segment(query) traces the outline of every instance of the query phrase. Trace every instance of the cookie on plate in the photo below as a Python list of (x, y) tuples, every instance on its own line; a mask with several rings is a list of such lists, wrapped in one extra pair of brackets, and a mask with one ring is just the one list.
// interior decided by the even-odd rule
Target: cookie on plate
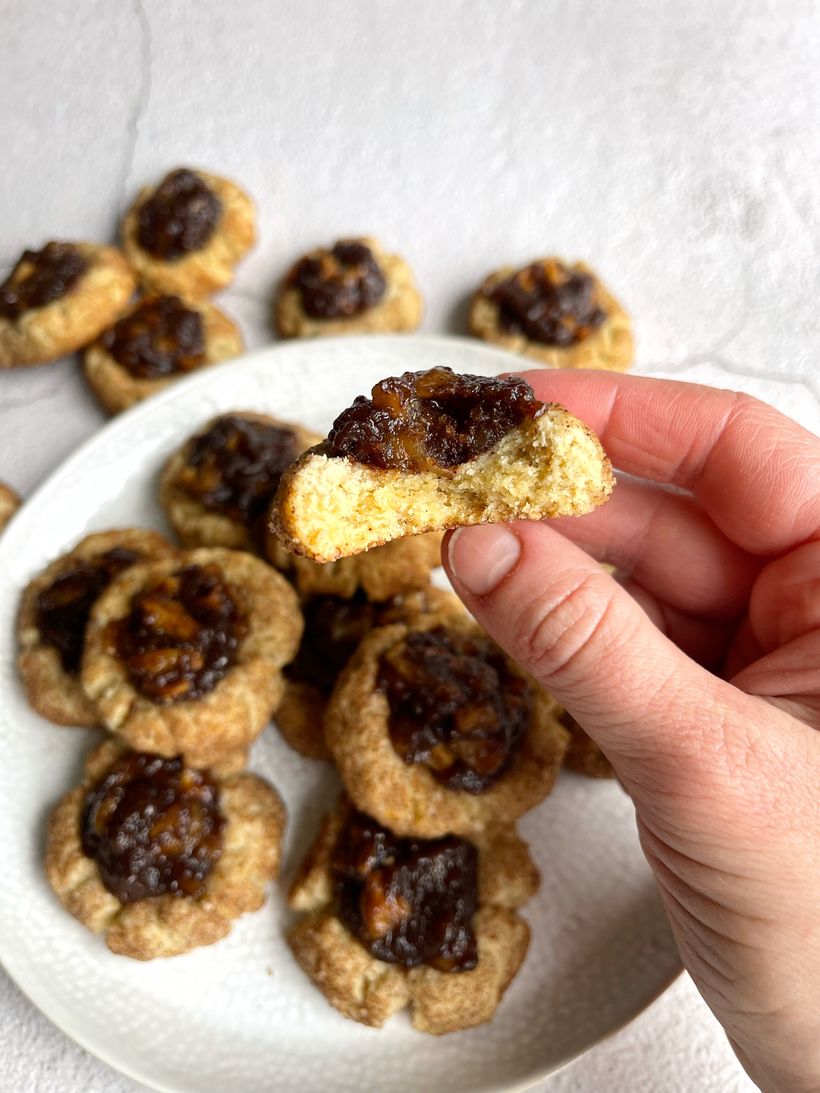
[(570, 737), (554, 715), (555, 701), (531, 681), (467, 614), (426, 615), (374, 629), (364, 637), (335, 686), (325, 717), (325, 737), (345, 787), (354, 804), (397, 833), (430, 838), (450, 833), (467, 834), (491, 823), (512, 822), (550, 794)]
[[(258, 551), (264, 538), (267, 512), (283, 471), (307, 448), (319, 439), (301, 426), (249, 411), (232, 411), (212, 419), (171, 456), (163, 470), (160, 482), (160, 501), (170, 524), (184, 545), (189, 547), (215, 546)], [(279, 547), (279, 553), (270, 559), (280, 569), (290, 567), (290, 558)]]
[(22, 500), (18, 493), (5, 483), (0, 482), (0, 532), (2, 532), (15, 514), (22, 504)]
[(251, 198), (231, 181), (199, 170), (180, 168), (171, 172), (155, 187), (144, 187), (125, 217), (122, 231), (124, 249), (143, 286), (156, 292), (175, 294), (187, 299), (199, 299), (210, 296), (233, 280), (235, 266), (255, 242), (255, 213)]
[(115, 579), (92, 608), (80, 678), (86, 693), (95, 704), (103, 724), (130, 747), (169, 758), (180, 755), (186, 764), (224, 774), (234, 773), (245, 766), (249, 744), (259, 735), (280, 700), (283, 686), (281, 668), (295, 656), (303, 628), (296, 595), (284, 579), (257, 557), (243, 552), (202, 548), (168, 560), (134, 566)]
[(95, 747), (87, 759), (82, 784), (63, 796), (49, 819), (45, 864), (48, 881), (65, 909), (96, 934), (103, 934), (111, 951), (140, 960), (173, 956), (222, 939), (239, 916), (263, 906), (267, 884), (278, 874), (286, 811), (274, 788), (249, 772), (221, 780), (208, 771), (185, 767), (179, 759), (128, 751), (112, 740)]
[(135, 277), (121, 253), (114, 248), (87, 243), (49, 242), (38, 251), (26, 250), (0, 288), (0, 367), (25, 366), (48, 362), (75, 352), (92, 341), (123, 313), (136, 287)]
[(422, 534), (387, 543), (357, 555), (343, 558), (333, 562), (319, 563), (305, 557), (289, 553), (274, 533), (268, 532), (265, 542), (266, 553), (271, 563), (288, 575), (302, 598), (324, 595), (350, 599), (361, 591), (368, 599), (379, 602), (426, 588), (430, 574), (441, 562), (441, 535), (437, 533)]
[(342, 800), (327, 818), (292, 887), (289, 901), (292, 908), (305, 913), (289, 933), (289, 943), (298, 962), (331, 1004), (346, 1017), (376, 1028), (409, 1004), (415, 1029), (439, 1036), (491, 1021), (504, 993), (523, 962), (529, 943), (529, 926), (516, 912), (537, 890), (540, 879), (526, 847), (512, 825), (497, 825), (465, 839), (449, 836), (430, 841), (402, 838)]
[(465, 610), (456, 595), (428, 585), (424, 590), (396, 596), (384, 602), (373, 602), (361, 589), (352, 597), (344, 598), (334, 595), (316, 595), (303, 603), (304, 629), (299, 649), (293, 661), (284, 668), (285, 685), (282, 699), (275, 713), (276, 725), (289, 745), (306, 758), (327, 759), (331, 757), (324, 736), (324, 717), (328, 702), (338, 677), (363, 638), (373, 627), (399, 621), (408, 621), (430, 613), (452, 613), (463, 615)]
[(146, 295), (84, 352), (85, 377), (108, 413), (117, 413), (164, 388), (176, 379), (197, 369), (238, 356), (244, 349), (242, 336), (236, 324), (217, 308), (206, 302), (189, 302), (172, 295)]
[(173, 557), (176, 552), (169, 542), (156, 531), (144, 529), (122, 529), (94, 533), (82, 539), (72, 550), (53, 561), (29, 583), (23, 593), (17, 623), (19, 648), (18, 669), (30, 704), (41, 715), (60, 725), (93, 726), (99, 724), (99, 717), (93, 702), (86, 695), (79, 678), (87, 624), (93, 604), (114, 577), (136, 563)]
[(550, 257), (535, 261), (521, 268), (505, 267), (488, 276), (472, 299), (469, 322), (472, 333), (507, 350), (522, 354), (544, 365), (566, 368), (625, 370), (632, 364), (634, 345), (630, 317), (588, 266), (581, 262), (567, 263), (558, 258)]
[(410, 269), (401, 257), (385, 253), (374, 238), (339, 240), (332, 248), (318, 248), (302, 257), (290, 270), (283, 281), (275, 305), (276, 331), (283, 337), (304, 337), (366, 333), (388, 333), (414, 330), (421, 322), (422, 302)]
[(614, 485), (611, 465), (592, 431), (563, 407), (538, 401), (523, 377), (498, 378), (455, 374), (447, 367), (385, 379), (373, 387), (371, 399), (360, 396), (335, 421), (327, 441), (303, 454), (283, 475), (271, 513), (271, 527), (286, 549), (326, 563), (405, 536), (470, 524), (582, 514), (605, 502)]

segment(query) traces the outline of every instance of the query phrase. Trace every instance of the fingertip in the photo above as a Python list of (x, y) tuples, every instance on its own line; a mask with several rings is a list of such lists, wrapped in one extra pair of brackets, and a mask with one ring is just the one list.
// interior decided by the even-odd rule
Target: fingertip
[(521, 557), (521, 543), (519, 537), (505, 524), (487, 524), (466, 528), (459, 528), (450, 535), (445, 545), (448, 571), (456, 582), (473, 597), (483, 597), (494, 591), (514, 569)]

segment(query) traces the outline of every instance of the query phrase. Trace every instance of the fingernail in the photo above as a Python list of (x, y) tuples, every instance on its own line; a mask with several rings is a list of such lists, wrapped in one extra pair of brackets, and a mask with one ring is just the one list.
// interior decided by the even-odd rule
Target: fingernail
[(482, 525), (456, 530), (449, 542), (448, 558), (451, 570), (467, 591), (477, 596), (484, 596), (494, 590), (514, 568), (520, 556), (521, 546), (518, 537), (504, 525)]

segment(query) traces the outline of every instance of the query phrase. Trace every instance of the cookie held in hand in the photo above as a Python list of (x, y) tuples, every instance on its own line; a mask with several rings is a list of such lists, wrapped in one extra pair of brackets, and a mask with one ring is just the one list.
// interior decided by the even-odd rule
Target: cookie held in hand
[(268, 882), (278, 874), (286, 812), (277, 792), (259, 777), (247, 773), (224, 779), (183, 765), (180, 759), (128, 751), (115, 741), (107, 741), (93, 750), (86, 761), (83, 783), (60, 800), (49, 821), (45, 865), (48, 880), (64, 908), (94, 933), (103, 934), (111, 951), (140, 960), (173, 956), (216, 941), (228, 934), (235, 919), (262, 906)]
[(378, 1028), (392, 1015), (409, 1004), (414, 1028), (437, 1036), (489, 1022), (524, 959), (529, 944), (529, 928), (516, 912), (538, 889), (539, 877), (526, 846), (512, 825), (496, 825), (466, 839), (449, 836), (436, 840), (404, 839), (342, 800), (327, 817), (290, 891), (290, 907), (305, 913), (289, 933), (289, 941), (297, 961), (327, 999), (345, 1017)]
[(605, 502), (614, 485), (611, 466), (597, 438), (590, 429), (560, 405), (538, 402), (527, 381), (519, 377), (501, 378), (454, 374), (449, 368), (440, 367), (383, 380), (373, 388), (372, 398), (359, 397), (337, 418), (326, 441), (302, 455), (284, 474), (271, 512), (271, 526), (286, 549), (322, 562), (333, 561), (406, 536), (480, 523), (583, 514)]

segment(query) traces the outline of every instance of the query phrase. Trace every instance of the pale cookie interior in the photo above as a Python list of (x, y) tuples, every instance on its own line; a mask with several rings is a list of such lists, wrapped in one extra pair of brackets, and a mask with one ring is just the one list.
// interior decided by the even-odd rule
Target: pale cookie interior
[(372, 467), (345, 457), (328, 456), (323, 445), (304, 454), (283, 476), (272, 513), (273, 527), (286, 549), (326, 563), (405, 536), (469, 525), (519, 519), (538, 519), (586, 513), (605, 501), (614, 485), (611, 467), (597, 438), (590, 429), (562, 407), (550, 403), (542, 414), (511, 430), (488, 451), (452, 470), (411, 472)]

